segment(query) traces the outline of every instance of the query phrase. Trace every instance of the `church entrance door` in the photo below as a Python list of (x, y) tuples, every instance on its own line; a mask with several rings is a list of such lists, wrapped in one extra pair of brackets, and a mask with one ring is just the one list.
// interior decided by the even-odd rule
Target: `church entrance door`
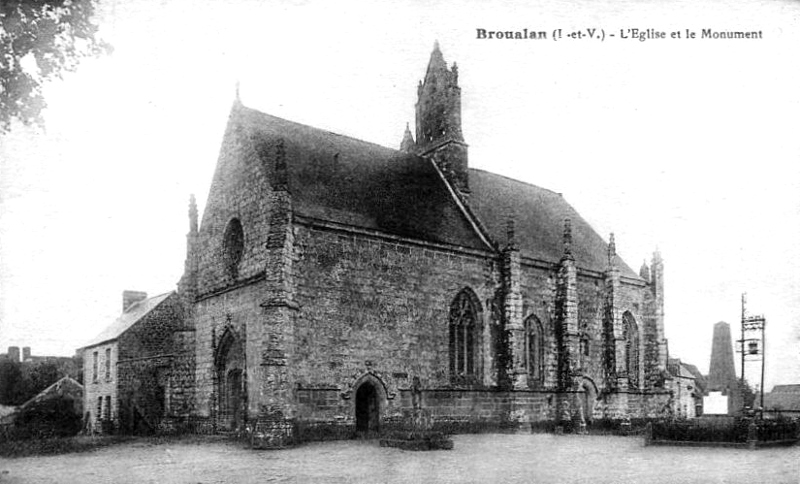
[(242, 405), (243, 401), (242, 394), (242, 369), (235, 369), (228, 372), (227, 387), (227, 408), (229, 412), (229, 429), (238, 429), (242, 427)]
[(367, 381), (359, 386), (356, 392), (356, 403), (355, 407), (356, 419), (356, 429), (358, 433), (364, 436), (369, 436), (377, 433), (379, 429), (379, 414), (378, 395), (375, 387), (371, 382)]
[(220, 340), (215, 357), (217, 380), (215, 385), (217, 394), (218, 410), (216, 419), (219, 428), (227, 430), (239, 430), (243, 428), (247, 420), (247, 388), (243, 340), (233, 330), (227, 329)]

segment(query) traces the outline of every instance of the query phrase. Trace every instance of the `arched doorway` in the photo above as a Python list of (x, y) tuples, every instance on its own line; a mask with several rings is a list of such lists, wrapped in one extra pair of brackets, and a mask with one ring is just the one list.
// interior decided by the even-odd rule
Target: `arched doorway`
[(243, 423), (242, 412), (243, 394), (242, 369), (236, 368), (228, 372), (226, 384), (226, 404), (229, 415), (228, 414), (229, 429), (237, 429), (241, 427)]
[(362, 435), (368, 435), (377, 433), (379, 431), (380, 415), (379, 403), (377, 390), (374, 384), (369, 381), (364, 381), (358, 388), (356, 392), (355, 406), (356, 428), (357, 432)]
[(243, 428), (247, 418), (246, 414), (247, 396), (243, 342), (230, 327), (220, 339), (215, 359), (217, 378), (217, 396), (218, 404), (217, 425), (221, 428), (227, 430), (238, 430)]

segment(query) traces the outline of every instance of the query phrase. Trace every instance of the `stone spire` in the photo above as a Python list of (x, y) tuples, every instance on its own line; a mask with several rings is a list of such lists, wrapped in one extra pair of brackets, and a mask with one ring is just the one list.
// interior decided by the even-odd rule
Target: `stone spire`
[(438, 40), (435, 40), (433, 49), (429, 63), (428, 72), (429, 72), (433, 69), (441, 70), (442, 69), (446, 70), (447, 68), (446, 63), (442, 54)]
[(412, 134), (409, 127), (409, 125), (407, 122), (404, 134), (403, 139), (400, 146), (400, 151), (411, 153), (415, 151), (416, 145)]
[(461, 123), (461, 91), (458, 85), (458, 70), (456, 66), (451, 70), (447, 66), (437, 41), (430, 58), (424, 79), (418, 87), (418, 100), (416, 106), (416, 151), (419, 155), (431, 158), (450, 184), (461, 194), (467, 194), (469, 191), (467, 146), (463, 138)]
[(449, 69), (436, 41), (428, 65), (425, 77), (418, 89), (419, 97), (417, 105), (416, 139), (418, 144), (425, 147), (446, 140), (463, 141), (461, 126), (460, 88), (458, 86), (458, 71), (456, 66), (455, 72)]

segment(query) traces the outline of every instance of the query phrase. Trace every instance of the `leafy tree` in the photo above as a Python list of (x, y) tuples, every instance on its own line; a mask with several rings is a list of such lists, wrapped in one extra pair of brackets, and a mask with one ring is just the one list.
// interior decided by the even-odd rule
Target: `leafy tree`
[[(743, 406), (749, 408), (754, 408), (754, 404), (756, 400), (756, 394), (752, 386), (745, 380), (739, 379), (738, 382), (739, 386), (739, 390), (743, 400)], [(760, 406), (760, 400), (759, 403)]]
[(23, 373), (27, 381), (27, 398), (31, 398), (39, 393), (57, 381), (58, 381), (60, 372), (58, 366), (54, 363), (47, 361), (34, 363)]
[(20, 405), (36, 395), (57, 381), (60, 377), (61, 372), (57, 364), (47, 361), (32, 363), (22, 363), (3, 358), (0, 362), (0, 404), (9, 405)]
[(82, 353), (78, 353), (72, 357), (73, 365), (72, 369), (69, 376), (73, 377), (78, 383), (83, 384), (83, 358)]
[(20, 363), (7, 359), (0, 359), (0, 404), (5, 405), (17, 405), (24, 402), (27, 391), (27, 383), (24, 378)]
[(92, 20), (96, 0), (0, 0), (0, 134), (10, 129), (12, 119), (16, 119), (27, 125), (34, 124), (43, 125), (41, 111), (46, 105), (42, 92), (42, 84), (46, 81), (61, 77), (64, 72), (74, 71), (82, 58), (110, 51), (110, 46), (96, 37), (97, 27)]

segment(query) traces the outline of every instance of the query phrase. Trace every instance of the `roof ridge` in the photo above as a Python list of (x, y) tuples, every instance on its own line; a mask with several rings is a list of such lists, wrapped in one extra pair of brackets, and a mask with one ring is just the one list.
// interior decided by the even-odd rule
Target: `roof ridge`
[[(129, 311), (124, 311), (109, 325), (86, 344), (78, 348), (79, 351), (100, 345), (104, 343), (118, 339), (124, 333), (145, 316), (153, 311), (166, 301), (171, 296), (178, 292), (173, 290), (142, 300), (130, 306)], [(111, 335), (102, 339), (99, 338), (115, 326), (115, 324), (125, 322), (126, 316), (133, 317), (130, 309), (141, 305), (146, 302), (155, 300), (159, 298), (164, 298), (158, 302), (131, 321), (122, 329), (115, 334)]]
[(64, 375), (64, 376), (60, 378), (21, 404), (17, 409), (24, 409), (31, 404), (36, 401), (36, 399), (45, 394), (55, 387), (64, 380), (74, 383), (82, 388), (84, 388), (82, 384), (68, 375)]
[(240, 109), (264, 116), (268, 116), (275, 119), (301, 127), (313, 130), (335, 136), (352, 140), (361, 143), (369, 145), (386, 150), (392, 151), (403, 155), (421, 158), (411, 153), (404, 152), (400, 150), (382, 145), (375, 142), (365, 140), (352, 136), (331, 131), (321, 128), (302, 123), (271, 114), (259, 110), (248, 106), (240, 105)]

